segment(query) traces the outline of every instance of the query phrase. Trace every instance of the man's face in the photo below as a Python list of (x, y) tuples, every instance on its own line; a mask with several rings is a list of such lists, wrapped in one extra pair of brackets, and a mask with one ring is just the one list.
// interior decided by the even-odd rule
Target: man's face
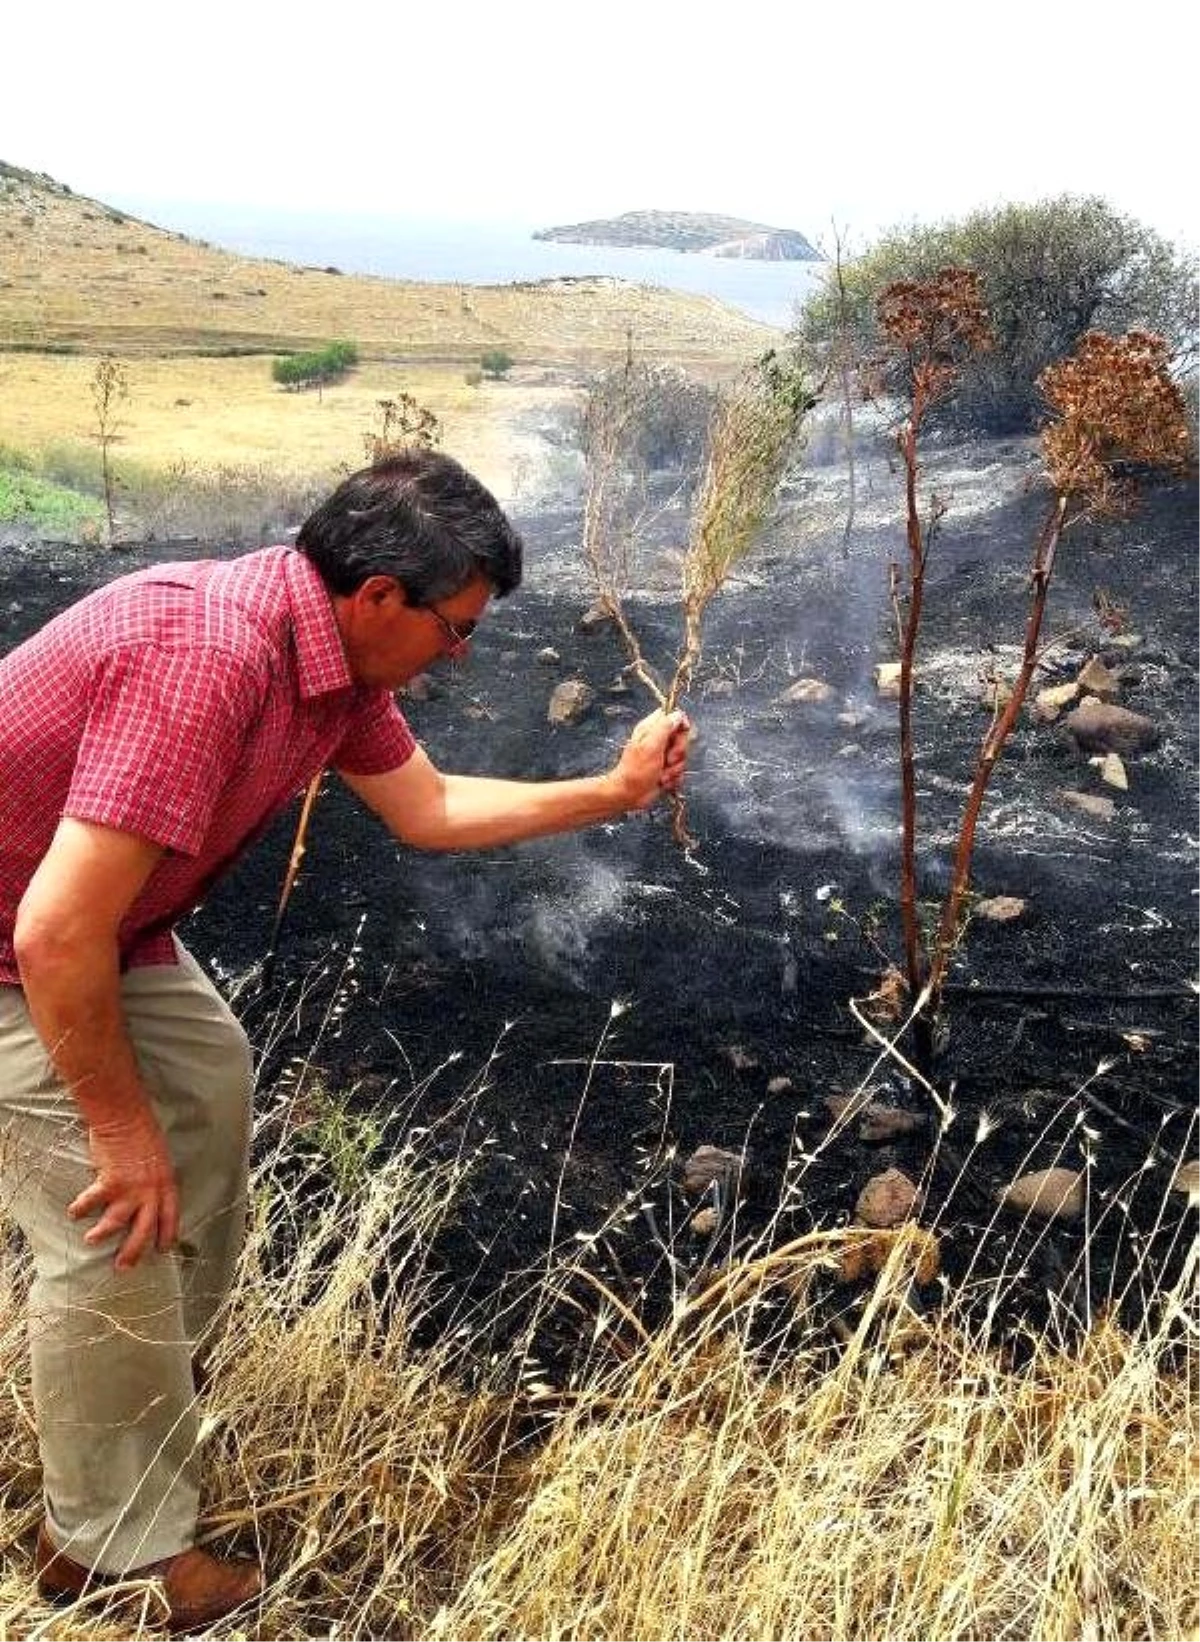
[(493, 588), (484, 578), (478, 576), (457, 593), (426, 606), (410, 604), (405, 590), (393, 577), (375, 576), (368, 578), (353, 594), (334, 598), (334, 608), (352, 674), (358, 684), (396, 689), (440, 659), (457, 659), (466, 653), (471, 635), (490, 602)]

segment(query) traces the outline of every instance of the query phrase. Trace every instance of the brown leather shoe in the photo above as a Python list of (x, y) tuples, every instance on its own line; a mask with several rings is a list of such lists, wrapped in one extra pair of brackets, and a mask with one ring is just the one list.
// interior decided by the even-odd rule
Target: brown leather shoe
[(38, 1589), (44, 1599), (58, 1603), (76, 1600), (86, 1592), (127, 1580), (158, 1580), (163, 1587), (168, 1611), (168, 1629), (173, 1632), (203, 1630), (261, 1595), (262, 1581), (260, 1570), (248, 1560), (219, 1560), (197, 1547), (118, 1576), (95, 1573), (55, 1549), (44, 1522), (39, 1530), (35, 1555)]

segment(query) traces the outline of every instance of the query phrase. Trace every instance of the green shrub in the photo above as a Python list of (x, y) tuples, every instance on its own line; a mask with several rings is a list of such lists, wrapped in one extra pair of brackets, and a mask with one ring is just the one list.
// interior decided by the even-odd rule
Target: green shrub
[(511, 355), (504, 348), (495, 348), (486, 351), (481, 358), (480, 363), (483, 374), (493, 380), (501, 379), (510, 371), (515, 361)]
[(882, 290), (891, 283), (926, 279), (945, 267), (963, 267), (979, 273), (997, 345), (963, 370), (956, 394), (941, 407), (942, 423), (994, 432), (1026, 431), (1039, 423), (1044, 409), (1035, 382), (1046, 366), (1068, 355), (1084, 332), (1093, 328), (1118, 333), (1137, 327), (1157, 332), (1167, 342), (1176, 372), (1184, 376), (1196, 367), (1196, 265), (1150, 228), (1118, 213), (1100, 198), (1062, 197), (978, 211), (958, 220), (896, 228), (843, 268), (845, 291), (844, 322), (837, 287), (832, 280), (808, 301), (801, 313), (797, 330), (805, 342), (828, 347), (848, 325), (858, 357), (868, 360), (879, 348), (875, 303)]
[(290, 388), (318, 387), (342, 377), (360, 361), (357, 345), (348, 341), (334, 341), (319, 350), (298, 353), (274, 359), (272, 365), (272, 378), (282, 386)]

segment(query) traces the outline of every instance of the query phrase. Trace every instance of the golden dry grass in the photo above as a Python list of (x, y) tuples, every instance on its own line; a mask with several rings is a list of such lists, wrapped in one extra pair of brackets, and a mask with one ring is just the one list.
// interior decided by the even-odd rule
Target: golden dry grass
[[(510, 1638), (1015, 1638), (1181, 1638), (1196, 1635), (1198, 1588), (1195, 1542), (1200, 1487), (1194, 1246), (1177, 1289), (1137, 1336), (1104, 1321), (1071, 1352), (1041, 1341), (1028, 1367), (1013, 1369), (955, 1316), (918, 1320), (903, 1300), (930, 1236), (912, 1227), (892, 1235), (870, 1300), (836, 1349), (811, 1297), (815, 1280), (870, 1232), (815, 1232), (773, 1253), (716, 1274), (653, 1335), (597, 1284), (592, 1364), (569, 1393), (524, 1384), (514, 1360), (472, 1370), (467, 1328), (422, 1351), (412, 1337), (431, 1294), (424, 1258), (471, 1163), (436, 1164), (412, 1135), (383, 1164), (364, 1165), (361, 1130), (340, 1128), (302, 1080), (292, 1102), (260, 1128), (255, 1224), (228, 1333), (207, 1398), (205, 1534), (214, 1544), (263, 1556), (271, 1579), (261, 1609), (218, 1634), (265, 1637)], [(19, 1310), (26, 1274), (9, 1254), (0, 1301), (0, 1362), (8, 1392), (0, 1409), (0, 1635), (74, 1638), (152, 1636), (157, 1608), (152, 1589), (52, 1615), (29, 1585), (30, 1539), (41, 1508)], [(748, 1342), (755, 1314), (782, 1297), (793, 1310), (792, 1343), (769, 1363)], [(544, 1297), (551, 1304), (565, 1273), (548, 1261)], [(520, 1440), (536, 1413), (545, 1440)], [(617, 1333), (631, 1350), (606, 1349)]]
[[(376, 401), (406, 391), (436, 413), (443, 426), (443, 446), (501, 495), (511, 495), (520, 463), (536, 460), (539, 442), (523, 425), (533, 412), (551, 416), (573, 402), (573, 389), (535, 373), (514, 372), (514, 380), (468, 386), (460, 367), (427, 364), (398, 368), (370, 360), (321, 392), (289, 392), (273, 384), (267, 358), (140, 357), (128, 363), (129, 398), (117, 407), (118, 438), (112, 447), (114, 465), (164, 471), (179, 463), (201, 469), (223, 466), (259, 467), (284, 477), (332, 480), (343, 463), (358, 467), (364, 460), (363, 435), (380, 420)], [(62, 444), (94, 449), (95, 419), (89, 388), (97, 357), (0, 353), (0, 442), (40, 460)]]
[(0, 171), (0, 344), (74, 345), (132, 355), (237, 347), (269, 351), (344, 338), (355, 341), (364, 355), (388, 359), (429, 357), (476, 363), (485, 349), (503, 346), (520, 362), (589, 367), (623, 354), (630, 339), (640, 354), (725, 370), (744, 362), (778, 339), (778, 333), (712, 299), (597, 278), (474, 287), (349, 276), (229, 253), (133, 219), (41, 179)]

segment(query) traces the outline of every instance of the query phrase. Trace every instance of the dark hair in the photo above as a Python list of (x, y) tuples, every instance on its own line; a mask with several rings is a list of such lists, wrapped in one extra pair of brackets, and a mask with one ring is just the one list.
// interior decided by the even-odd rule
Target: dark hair
[(340, 595), (352, 594), (370, 575), (392, 575), (404, 588), (412, 604), (423, 605), (452, 596), (481, 574), (501, 597), (520, 584), (523, 543), (490, 492), (450, 456), (420, 448), (411, 447), (347, 477), (303, 524), (295, 542), (317, 569), (328, 591)]

